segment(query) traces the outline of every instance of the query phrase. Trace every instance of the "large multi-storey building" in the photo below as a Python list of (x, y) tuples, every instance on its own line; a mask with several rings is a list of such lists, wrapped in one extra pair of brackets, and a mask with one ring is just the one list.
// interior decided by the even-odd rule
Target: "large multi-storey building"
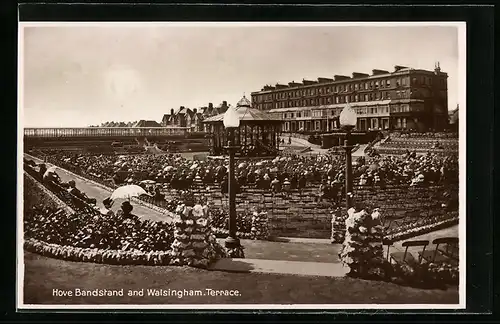
[(356, 128), (362, 131), (372, 129), (411, 129), (421, 131), (433, 130), (438, 131), (445, 129), (447, 125), (447, 73), (442, 72), (438, 63), (433, 71), (396, 66), (393, 72), (375, 69), (369, 74), (355, 72), (350, 76), (335, 75), (333, 79), (329, 78), (319, 78), (315, 81), (305, 80), (299, 83), (291, 82), (286, 85), (280, 83), (273, 86), (265, 85), (261, 91), (251, 93), (253, 107), (262, 110), (266, 110), (284, 119), (282, 132), (326, 132), (331, 131), (339, 127), (338, 118), (346, 103), (350, 103), (357, 113), (358, 117)]

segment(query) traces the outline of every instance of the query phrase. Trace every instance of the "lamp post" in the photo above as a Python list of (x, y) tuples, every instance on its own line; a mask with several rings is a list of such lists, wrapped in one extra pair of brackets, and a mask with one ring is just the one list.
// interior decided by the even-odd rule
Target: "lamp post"
[(240, 242), (236, 235), (237, 230), (236, 227), (236, 188), (234, 159), (235, 152), (239, 147), (235, 143), (234, 131), (240, 126), (240, 120), (235, 108), (229, 107), (225, 113), (223, 119), (224, 128), (228, 130), (228, 142), (226, 148), (229, 154), (229, 172), (228, 176), (229, 208), (229, 235), (225, 241), (225, 247), (232, 251), (239, 251), (241, 247)]
[(346, 157), (346, 172), (345, 176), (346, 198), (346, 204), (347, 210), (353, 207), (352, 193), (353, 189), (352, 160), (352, 156), (351, 154), (353, 146), (349, 144), (349, 140), (352, 129), (356, 126), (357, 118), (356, 113), (348, 103), (344, 108), (341, 113), (339, 117), (339, 121), (341, 126), (346, 130), (346, 137), (343, 148), (345, 149)]

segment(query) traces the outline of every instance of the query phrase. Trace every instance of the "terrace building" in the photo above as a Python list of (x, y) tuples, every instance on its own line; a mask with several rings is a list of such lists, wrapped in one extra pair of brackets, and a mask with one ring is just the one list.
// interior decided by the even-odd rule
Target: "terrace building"
[(392, 72), (377, 69), (373, 69), (371, 74), (354, 72), (351, 76), (336, 75), (332, 78), (325, 78), (321, 77), (316, 80), (302, 80), (302, 82), (290, 82), (286, 84), (266, 85), (261, 90), (251, 94), (253, 108), (267, 111), (271, 114), (284, 120), (282, 132), (316, 132), (320, 133), (332, 131), (339, 127), (338, 117), (348, 101), (358, 114), (357, 130), (364, 131), (371, 129), (411, 129), (421, 131), (427, 131), (431, 130), (440, 131), (447, 128), (448, 119), (447, 104), (447, 73), (441, 71), (438, 62), (433, 71), (411, 68), (403, 66), (395, 66)]

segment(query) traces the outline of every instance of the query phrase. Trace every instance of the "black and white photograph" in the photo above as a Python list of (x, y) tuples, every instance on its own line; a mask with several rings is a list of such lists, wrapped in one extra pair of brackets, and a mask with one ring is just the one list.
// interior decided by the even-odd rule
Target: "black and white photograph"
[(466, 23), (457, 22), (240, 22), (205, 22), (55, 23), (19, 22), (18, 89), (17, 308), (26, 309), (465, 309), (465, 292), (465, 196)]

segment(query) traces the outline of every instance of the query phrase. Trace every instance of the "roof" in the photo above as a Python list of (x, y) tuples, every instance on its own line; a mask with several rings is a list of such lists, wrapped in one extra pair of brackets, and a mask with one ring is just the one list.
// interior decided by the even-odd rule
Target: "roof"
[[(281, 121), (280, 119), (275, 117), (268, 113), (257, 109), (246, 107), (241, 107), (239, 108), (235, 108), (237, 113), (239, 116), (240, 121)], [(204, 120), (205, 123), (216, 122), (222, 122), (224, 117), (224, 113), (222, 113)]]
[(244, 96), (246, 95), (244, 95), (237, 104), (237, 107), (251, 107), (251, 102)]
[[(227, 109), (235, 109), (235, 110), (239, 117), (240, 121), (273, 121), (280, 122), (280, 119), (264, 111), (249, 107), (251, 106), (250, 101), (244, 96), (237, 104), (235, 108), (230, 107)], [(224, 118), (224, 112), (215, 116), (206, 119), (202, 122), (207, 123), (222, 122)]]
[(155, 121), (153, 120), (141, 120), (131, 127), (161, 127), (161, 125)]

